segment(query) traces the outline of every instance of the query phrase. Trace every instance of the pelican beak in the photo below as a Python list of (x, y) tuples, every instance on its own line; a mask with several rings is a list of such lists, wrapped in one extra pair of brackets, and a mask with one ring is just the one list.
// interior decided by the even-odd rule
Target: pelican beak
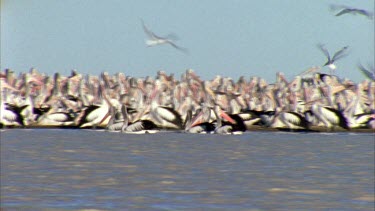
[(101, 125), (110, 115), (110, 110), (109, 110), (99, 123), (98, 125)]
[(203, 119), (203, 112), (200, 112), (194, 119), (192, 122), (192, 123), (190, 127), (190, 128), (200, 124), (204, 122)]
[(333, 87), (332, 94), (335, 94), (342, 91), (346, 89), (344, 86), (340, 85), (340, 86)]
[(228, 121), (233, 124), (236, 124), (236, 121), (233, 119), (227, 114), (223, 111), (221, 109), (220, 114), (220, 116), (224, 119)]
[(158, 92), (158, 89), (156, 88), (155, 87), (152, 93), (151, 92), (150, 98), (153, 99), (155, 98)]

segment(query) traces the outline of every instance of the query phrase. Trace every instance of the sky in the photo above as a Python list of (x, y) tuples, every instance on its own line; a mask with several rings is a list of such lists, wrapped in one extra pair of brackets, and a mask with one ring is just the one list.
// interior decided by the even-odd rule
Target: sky
[[(39, 71), (50, 75), (57, 72), (68, 76), (73, 68), (83, 74), (99, 74), (104, 71), (114, 74), (121, 71), (126, 75), (135, 77), (156, 76), (157, 70), (163, 70), (169, 74), (173, 73), (178, 80), (185, 70), (191, 68), (204, 80), (210, 80), (219, 74), (236, 80), (241, 76), (248, 78), (255, 76), (261, 77), (270, 82), (275, 82), (277, 72), (283, 72), (290, 79), (312, 66), (322, 66), (326, 61), (324, 54), (317, 48), (317, 44), (322, 43), (331, 54), (345, 46), (349, 46), (348, 56), (338, 60), (336, 74), (341, 78), (348, 78), (358, 83), (365, 79), (356, 66), (360, 63), (364, 65), (374, 65), (374, 21), (360, 15), (349, 14), (337, 17), (330, 9), (330, 4), (345, 5), (374, 12), (374, 0), (354, 1), (348, 0), (218, 0), (104, 0), (1, 0), (0, 69), (10, 68), (17, 73), (29, 71), (32, 66)], [(179, 39), (176, 44), (189, 50), (188, 55), (168, 45), (147, 47), (145, 43), (147, 37), (143, 30), (141, 20), (156, 34), (162, 36), (172, 33), (176, 34)], [(329, 73), (328, 67), (323, 67), (320, 72)]]

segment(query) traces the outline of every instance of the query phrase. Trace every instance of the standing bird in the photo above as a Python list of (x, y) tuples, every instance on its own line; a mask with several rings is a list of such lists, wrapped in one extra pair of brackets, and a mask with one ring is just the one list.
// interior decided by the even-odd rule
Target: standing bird
[(185, 131), (189, 133), (210, 133), (214, 131), (215, 129), (215, 125), (214, 121), (216, 120), (216, 116), (214, 120), (213, 121), (211, 117), (214, 110), (205, 105), (196, 116), (192, 119), (190, 119), (191, 115), (191, 109), (188, 110), (188, 122), (190, 123), (185, 125)]
[(317, 104), (313, 104), (311, 108), (311, 111), (313, 115), (317, 117), (317, 119), (323, 123), (329, 132), (328, 130), (333, 131), (335, 126), (338, 126), (348, 130), (350, 129), (348, 123), (348, 121), (344, 116), (342, 112), (331, 107), (318, 105)]
[(143, 28), (146, 34), (149, 38), (150, 39), (146, 40), (146, 44), (148, 47), (157, 46), (155, 45), (169, 44), (173, 47), (185, 53), (189, 53), (187, 49), (176, 45), (173, 41), (174, 40), (176, 40), (176, 37), (172, 35), (170, 35), (166, 37), (161, 37), (155, 34), (147, 28), (143, 21), (144, 20), (140, 20), (142, 21)]
[(307, 121), (305, 117), (300, 114), (296, 112), (290, 111), (277, 111), (277, 113), (272, 122), (270, 126), (270, 127), (274, 128), (291, 130), (292, 131), (308, 131), (310, 126), (309, 122)]
[[(246, 131), (246, 127), (242, 119), (237, 115), (228, 115), (221, 109), (219, 105), (215, 105), (214, 108), (214, 115), (215, 113), (217, 123), (215, 128), (214, 131), (215, 134), (241, 134)], [(223, 121), (224, 119), (229, 121)]]
[(356, 14), (362, 15), (370, 19), (373, 19), (374, 14), (370, 12), (363, 9), (352, 8), (347, 6), (339, 5), (331, 5), (331, 10), (334, 10), (341, 9), (340, 12), (336, 13), (335, 17), (336, 16), (340, 16), (342, 15), (347, 14), (358, 15)]
[(128, 114), (128, 109), (125, 104), (123, 104), (121, 110), (123, 116), (123, 120), (124, 120), (121, 128), (121, 132), (124, 133), (142, 134), (147, 133), (155, 133), (159, 131), (156, 124), (153, 122), (149, 120), (145, 120), (139, 119), (135, 121), (132, 120)]
[(348, 48), (348, 46), (346, 46), (341, 49), (334, 54), (332, 58), (331, 58), (329, 53), (327, 49), (322, 44), (318, 44), (318, 48), (324, 53), (327, 58), (327, 62), (322, 66), (328, 66), (331, 71), (331, 75), (333, 73), (336, 68), (336, 65), (333, 63), (339, 59), (344, 58), (342, 57), (346, 56), (345, 52)]

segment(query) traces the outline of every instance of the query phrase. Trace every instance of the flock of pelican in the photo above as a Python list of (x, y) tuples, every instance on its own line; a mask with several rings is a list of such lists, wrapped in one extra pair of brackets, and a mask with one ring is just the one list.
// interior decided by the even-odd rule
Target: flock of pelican
[(277, 73), (275, 83), (270, 84), (260, 77), (240, 78), (236, 81), (228, 77), (217, 76), (211, 80), (201, 80), (192, 69), (186, 70), (178, 81), (173, 74), (167, 75), (165, 71), (158, 71), (156, 77), (135, 78), (119, 73), (113, 75), (103, 72), (100, 76), (80, 74), (74, 69), (69, 77), (56, 73), (52, 76), (45, 75), (33, 68), (28, 72), (17, 75), (10, 69), (0, 72), (0, 126), (9, 128), (14, 127), (23, 127), (27, 128), (40, 127), (97, 128), (104, 128), (108, 131), (127, 133), (152, 133), (162, 130), (174, 130), (192, 133), (208, 133), (231, 134), (242, 133), (254, 127), (309, 131), (313, 126), (320, 126), (329, 132), (341, 128), (348, 130), (355, 128), (375, 129), (375, 81), (366, 80), (357, 84), (347, 79), (341, 81), (337, 76), (320, 73), (318, 67), (313, 67), (288, 82), (283, 73)]

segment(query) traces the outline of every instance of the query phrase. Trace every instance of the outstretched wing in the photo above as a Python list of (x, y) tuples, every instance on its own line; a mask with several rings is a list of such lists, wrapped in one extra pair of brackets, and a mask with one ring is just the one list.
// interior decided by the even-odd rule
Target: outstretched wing
[(369, 18), (369, 19), (373, 19), (373, 13), (370, 12), (365, 10), (359, 9), (355, 11), (357, 12), (355, 13), (361, 14), (359, 15), (363, 15)]
[(336, 16), (340, 16), (344, 14), (346, 14), (352, 12), (352, 9), (347, 8), (340, 11), (340, 12), (335, 15)]
[(370, 12), (366, 10), (362, 9), (353, 8), (343, 5), (330, 5), (330, 8), (332, 11), (340, 9), (342, 10), (335, 15), (335, 16), (339, 16), (350, 13), (354, 15), (358, 14), (363, 15), (369, 18), (369, 19), (373, 19), (373, 13)]
[(336, 61), (341, 58), (345, 56), (346, 56), (345, 52), (348, 48), (348, 46), (346, 46), (344, 47), (335, 53), (332, 59), (332, 61)]
[(172, 42), (173, 41), (168, 40), (168, 43), (175, 48), (185, 53), (188, 53), (188, 49), (181, 47)]
[(373, 67), (372, 70), (373, 72), (370, 71), (365, 68), (360, 64), (359, 63), (358, 67), (361, 72), (367, 77), (372, 80), (375, 81), (375, 70)]
[(328, 50), (325, 48), (323, 44), (318, 44), (318, 48), (324, 53), (328, 60), (329, 62), (331, 60), (330, 57)]
[(141, 19), (142, 25), (145, 32), (147, 36), (151, 39), (165, 39), (163, 38), (162, 37), (158, 36), (151, 31), (151, 30), (147, 28), (143, 20), (144, 19)]

